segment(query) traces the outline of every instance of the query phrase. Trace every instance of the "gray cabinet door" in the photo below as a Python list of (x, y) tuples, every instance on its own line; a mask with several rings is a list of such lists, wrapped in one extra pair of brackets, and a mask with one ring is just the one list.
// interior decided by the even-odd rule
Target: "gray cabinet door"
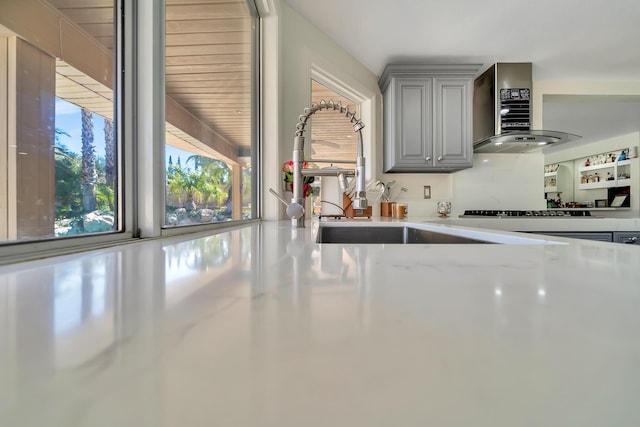
[(627, 244), (640, 245), (640, 232), (614, 232), (613, 239), (614, 242)]
[(472, 83), (471, 79), (451, 78), (436, 78), (434, 82), (435, 102), (435, 109), (434, 147), (433, 156), (436, 167), (463, 169), (472, 166), (472, 144), (471, 131), (472, 127), (471, 120), (472, 114), (471, 105)]
[(394, 139), (395, 143), (394, 150), (395, 166), (399, 168), (419, 168), (433, 165), (433, 139), (432, 134), (433, 124), (432, 119), (433, 115), (432, 108), (433, 100), (432, 79), (397, 79), (393, 84), (396, 98), (394, 119), (396, 123)]
[(591, 240), (607, 242), (613, 242), (613, 233), (609, 232), (530, 232), (534, 234), (539, 234), (553, 236), (564, 237), (569, 238)]

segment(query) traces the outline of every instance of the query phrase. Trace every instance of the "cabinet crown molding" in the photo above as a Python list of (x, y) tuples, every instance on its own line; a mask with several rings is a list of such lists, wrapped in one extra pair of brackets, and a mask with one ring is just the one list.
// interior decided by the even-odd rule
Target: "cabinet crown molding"
[(392, 77), (400, 77), (404, 78), (434, 76), (441, 76), (454, 77), (458, 75), (462, 77), (474, 77), (483, 65), (481, 64), (437, 64), (415, 63), (393, 63), (386, 66), (378, 82), (380, 89), (384, 92), (389, 84)]

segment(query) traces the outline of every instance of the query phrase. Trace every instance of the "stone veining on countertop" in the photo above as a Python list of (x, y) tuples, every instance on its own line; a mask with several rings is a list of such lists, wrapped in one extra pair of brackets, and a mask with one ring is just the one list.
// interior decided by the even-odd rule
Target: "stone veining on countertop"
[[(640, 318), (640, 248), (628, 245), (560, 239), (565, 245), (340, 245), (315, 243), (312, 227), (292, 233), (287, 222), (263, 222), (206, 236), (173, 238), (0, 267), (0, 426), (60, 425), (99, 426), (107, 425), (168, 426), (218, 425), (243, 426), (410, 425), (477, 426), (530, 425), (639, 426), (636, 396), (640, 395), (640, 344), (636, 338)], [(508, 238), (523, 237), (517, 233), (494, 232)]]

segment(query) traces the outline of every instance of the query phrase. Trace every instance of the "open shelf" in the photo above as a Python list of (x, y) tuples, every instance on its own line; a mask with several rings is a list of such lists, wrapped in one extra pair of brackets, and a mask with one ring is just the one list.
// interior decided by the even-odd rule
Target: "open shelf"
[(615, 162), (610, 162), (612, 163), (608, 163), (590, 166), (583, 166), (579, 168), (579, 173), (586, 172), (595, 171), (609, 168), (613, 168), (617, 167)]
[[(578, 184), (578, 188), (583, 190), (594, 189), (598, 189), (616, 187), (626, 185), (624, 184), (620, 184), (621, 181), (617, 180), (611, 180), (607, 181), (601, 181), (593, 183), (582, 183)], [(631, 181), (629, 180), (621, 180), (624, 181)], [(630, 184), (625, 184), (628, 185)]]
[[(583, 166), (578, 168), (579, 173), (578, 180), (582, 177), (602, 172), (598, 175), (600, 180), (597, 182), (578, 183), (578, 189), (584, 190), (616, 187), (631, 186), (631, 178), (618, 178), (619, 174), (619, 169), (622, 168), (628, 172), (628, 165), (631, 165), (631, 160), (621, 160), (613, 162), (589, 166)], [(605, 173), (609, 174), (611, 176), (615, 178), (611, 180), (607, 180)]]

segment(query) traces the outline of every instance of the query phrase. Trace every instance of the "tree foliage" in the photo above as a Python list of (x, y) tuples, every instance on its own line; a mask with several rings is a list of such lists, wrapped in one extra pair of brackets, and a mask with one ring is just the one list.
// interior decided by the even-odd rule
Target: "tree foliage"
[(59, 143), (58, 135), (56, 136), (57, 142), (55, 149), (55, 194), (56, 198), (55, 215), (57, 219), (66, 218), (70, 218), (78, 216), (82, 213), (82, 189), (81, 160), (79, 156), (71, 151), (63, 144)]
[[(86, 211), (83, 206), (83, 175), (83, 160), (81, 155), (70, 150), (66, 145), (61, 142), (62, 137), (70, 137), (69, 134), (60, 129), (55, 129), (55, 138), (54, 156), (55, 164), (55, 194), (56, 198), (55, 215), (56, 219), (68, 219), (81, 217)], [(98, 209), (106, 211), (113, 211), (115, 198), (114, 188), (104, 183), (105, 169), (105, 159), (97, 156), (93, 161), (96, 171), (96, 180), (95, 193), (96, 205), (94, 209)]]
[(252, 171), (251, 167), (247, 167), (242, 169), (242, 195), (243, 201), (251, 201), (252, 191)]
[(188, 169), (182, 169), (182, 167), (178, 165), (179, 166), (169, 166), (167, 169), (167, 183), (169, 190), (177, 199), (180, 203), (184, 203), (184, 207), (190, 210), (195, 210), (197, 206), (196, 203), (201, 201), (203, 195), (200, 189), (204, 186), (204, 182), (200, 174), (195, 173)]
[(199, 203), (206, 206), (208, 202), (213, 201), (219, 206), (223, 205), (229, 197), (228, 191), (230, 186), (231, 174), (230, 168), (222, 161), (198, 155), (194, 155), (189, 157), (185, 163), (187, 165), (193, 165), (194, 169), (182, 167), (179, 160), (176, 165), (169, 164), (167, 170), (167, 183), (170, 193), (189, 210), (196, 210)]

